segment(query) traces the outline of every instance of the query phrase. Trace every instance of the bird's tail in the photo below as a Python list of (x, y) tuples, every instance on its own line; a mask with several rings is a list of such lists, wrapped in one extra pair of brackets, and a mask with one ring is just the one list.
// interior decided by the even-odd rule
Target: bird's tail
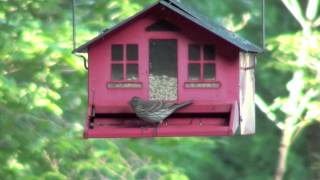
[(193, 100), (190, 100), (183, 102), (174, 106), (176, 107), (173, 109), (177, 110), (187, 106), (193, 103)]

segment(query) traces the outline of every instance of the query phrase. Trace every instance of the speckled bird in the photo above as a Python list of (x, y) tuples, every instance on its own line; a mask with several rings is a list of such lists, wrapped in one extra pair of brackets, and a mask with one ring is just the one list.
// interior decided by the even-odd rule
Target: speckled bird
[(169, 116), (176, 111), (191, 104), (192, 104), (192, 100), (186, 101), (179, 104), (175, 103), (160, 101), (145, 101), (140, 98), (135, 96), (129, 102), (129, 104), (138, 117), (143, 120), (150, 123), (161, 123)]

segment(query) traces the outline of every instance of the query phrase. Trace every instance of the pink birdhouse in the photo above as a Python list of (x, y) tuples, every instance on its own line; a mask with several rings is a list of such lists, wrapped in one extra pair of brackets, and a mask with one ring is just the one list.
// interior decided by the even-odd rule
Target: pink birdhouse
[[(255, 56), (262, 51), (259, 47), (227, 30), (221, 26), (197, 15), (194, 11), (173, 0), (161, 0), (109, 30), (105, 30), (98, 36), (76, 49), (75, 52), (88, 54), (89, 69), (88, 74), (88, 109), (84, 137), (89, 138), (114, 138), (147, 137), (196, 136), (227, 136), (234, 135), (239, 127), (242, 135), (255, 133), (255, 112), (254, 95), (255, 91), (254, 78)], [(136, 96), (146, 101), (153, 102), (157, 101), (174, 103), (178, 104), (192, 99), (192, 104), (178, 110), (165, 119), (162, 123), (151, 124), (139, 118), (129, 105), (130, 100)]]

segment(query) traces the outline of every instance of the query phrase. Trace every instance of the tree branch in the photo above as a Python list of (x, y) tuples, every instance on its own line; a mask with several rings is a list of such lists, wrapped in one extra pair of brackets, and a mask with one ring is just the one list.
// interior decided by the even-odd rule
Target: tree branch
[(303, 129), (315, 122), (314, 120), (301, 120), (296, 126), (295, 124), (294, 130), (295, 128), (295, 132), (293, 134), (292, 139), (292, 143), (294, 142)]
[(309, 21), (311, 21), (315, 19), (318, 11), (319, 5), (319, 0), (309, 0), (308, 3), (306, 11), (306, 16)]
[(288, 126), (288, 122), (291, 122), (290, 117), (289, 117), (285, 119), (286, 124), (285, 127), (282, 132), (282, 135), (280, 143), (279, 152), (278, 163), (275, 175), (275, 180), (282, 180), (285, 174), (286, 170), (287, 159), (290, 148), (292, 144), (291, 145), (292, 131), (290, 130), (290, 126)]
[(312, 26), (315, 28), (319, 26), (320, 26), (320, 17), (317, 17), (319, 18), (315, 20)]
[(313, 90), (315, 89), (311, 89), (307, 91), (300, 101), (298, 107), (296, 111), (297, 112), (296, 115), (297, 117), (301, 117), (304, 111), (307, 107), (307, 106), (312, 98), (313, 98), (319, 94), (319, 91)]
[(278, 122), (276, 116), (270, 109), (266, 103), (260, 96), (256, 94), (255, 97), (255, 102), (258, 108), (265, 114), (267, 118), (271, 121), (281, 130), (285, 129), (284, 128), (284, 124), (282, 122)]
[(281, 0), (291, 13), (303, 28), (306, 23), (306, 21), (304, 17), (303, 18), (303, 14), (299, 4), (297, 0)]

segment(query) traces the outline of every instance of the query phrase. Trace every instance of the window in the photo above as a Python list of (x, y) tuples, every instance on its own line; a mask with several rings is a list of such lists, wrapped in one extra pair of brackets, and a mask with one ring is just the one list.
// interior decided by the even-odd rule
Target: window
[(214, 45), (208, 44), (204, 45), (194, 44), (190, 44), (188, 50), (188, 55), (189, 59), (188, 66), (188, 76), (189, 80), (194, 81), (216, 80), (216, 74), (215, 55), (215, 49)]
[(123, 80), (123, 65), (121, 64), (112, 64), (112, 80)]
[(215, 58), (215, 49), (213, 45), (204, 45), (203, 49), (204, 55), (204, 60), (211, 61), (213, 61)]
[(130, 61), (137, 61), (138, 59), (138, 45), (134, 44), (128, 44), (127, 47), (127, 60)]
[(119, 44), (113, 44), (111, 48), (111, 60), (112, 58), (111, 67), (111, 79), (115, 81), (131, 81), (138, 80), (138, 62), (139, 56), (138, 45), (136, 44), (129, 44), (125, 45)]
[(192, 44), (193, 45), (189, 45), (189, 60), (194, 61), (199, 61), (200, 59), (200, 55), (201, 47), (200, 45)]
[(151, 100), (177, 100), (178, 96), (177, 94), (178, 88), (177, 82), (178, 68), (178, 43), (177, 39), (150, 39), (149, 42), (149, 94)]
[(189, 71), (189, 80), (199, 80), (201, 79), (200, 64), (189, 64), (188, 73)]
[(123, 45), (112, 45), (112, 60), (115, 61), (122, 61), (123, 59)]

